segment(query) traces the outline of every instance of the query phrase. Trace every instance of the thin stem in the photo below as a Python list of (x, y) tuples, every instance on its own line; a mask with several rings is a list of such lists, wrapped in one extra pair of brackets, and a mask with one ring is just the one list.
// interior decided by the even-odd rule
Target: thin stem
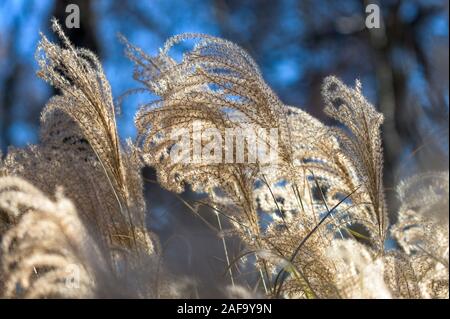
[(221, 221), (218, 213), (216, 213), (217, 221), (218, 221), (219, 229), (221, 233), (221, 236), (225, 254), (226, 260), (231, 281), (233, 287), (235, 287), (234, 279), (232, 271), (232, 268), (230, 267), (230, 263), (227, 246), (225, 238), (223, 234)]

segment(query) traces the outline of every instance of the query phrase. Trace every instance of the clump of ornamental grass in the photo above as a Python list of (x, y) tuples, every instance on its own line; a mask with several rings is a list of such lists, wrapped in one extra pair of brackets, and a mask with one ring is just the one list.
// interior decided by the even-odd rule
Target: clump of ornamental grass
[[(246, 250), (229, 263), (228, 270), (239, 268), (239, 261), (247, 260), (249, 255), (257, 256), (252, 262), (260, 274), (265, 293), (270, 297), (339, 298), (431, 297), (428, 292), (408, 296), (399, 292), (406, 285), (424, 285), (425, 277), (432, 276), (433, 285), (441, 286), (448, 281), (448, 275), (438, 276), (434, 267), (448, 269), (448, 241), (443, 242), (444, 257), (439, 251), (440, 259), (430, 258), (436, 253), (424, 250), (418, 254), (428, 261), (435, 260), (427, 276), (418, 275), (420, 271), (402, 261), (414, 259), (403, 248), (395, 252), (385, 252), (385, 242), (389, 235), (389, 224), (383, 186), (383, 154), (380, 129), (384, 118), (362, 95), (361, 83), (357, 81), (354, 88), (348, 87), (335, 77), (325, 79), (322, 91), (325, 102), (325, 113), (339, 124), (335, 127), (327, 126), (300, 109), (284, 105), (265, 82), (256, 64), (246, 52), (231, 42), (206, 35), (196, 34), (185, 34), (171, 37), (156, 56), (151, 56), (124, 40), (127, 55), (136, 65), (134, 78), (158, 98), (141, 107), (136, 117), (138, 132), (138, 142), (145, 163), (156, 168), (159, 182), (162, 186), (175, 192), (182, 192), (187, 184), (198, 192), (209, 194), (206, 203), (219, 216), (226, 216), (235, 230), (221, 233), (237, 234), (248, 245)], [(229, 129), (241, 129), (250, 125), (265, 129), (276, 128), (280, 135), (276, 146), (279, 161), (246, 163), (221, 161), (215, 162), (173, 162), (170, 150), (176, 145), (171, 132), (186, 131), (194, 135), (195, 124), (198, 120), (207, 128), (213, 128), (224, 134)], [(193, 48), (185, 52), (179, 62), (171, 56), (170, 49), (187, 40), (194, 41)], [(414, 213), (418, 215), (432, 194), (420, 192)], [(403, 285), (394, 279), (403, 269), (413, 274)], [(401, 206), (399, 223), (391, 228), (396, 239), (402, 241), (396, 233), (402, 222), (405, 209)], [(448, 195), (448, 179), (440, 184), (447, 185), (447, 193), (434, 194), (436, 199)], [(400, 201), (409, 203), (400, 190)], [(207, 146), (209, 140), (201, 139), (202, 146)], [(225, 145), (219, 154), (225, 154), (227, 150)], [(448, 221), (441, 226), (448, 231)], [(432, 216), (423, 216), (430, 223)]]
[[(351, 88), (333, 76), (325, 79), (322, 90), (326, 114), (338, 123), (329, 127), (297, 107), (285, 105), (265, 82), (257, 65), (245, 51), (229, 41), (205, 35), (183, 34), (170, 38), (156, 56), (150, 56), (125, 40), (126, 54), (136, 65), (134, 78), (158, 98), (141, 107), (136, 116), (137, 140), (124, 142), (119, 138), (111, 89), (97, 57), (87, 50), (74, 48), (54, 20), (53, 27), (63, 44), (54, 44), (42, 35), (36, 55), (40, 68), (38, 74), (60, 92), (48, 102), (41, 115), (40, 143), (21, 149), (10, 148), (5, 158), (0, 161), (0, 294), (10, 298), (64, 297), (75, 298), (128, 297), (149, 298), (191, 296), (189, 278), (177, 282), (162, 267), (158, 241), (145, 225), (146, 207), (143, 194), (142, 167), (148, 165), (156, 169), (159, 185), (179, 194), (189, 185), (195, 192), (207, 194), (207, 198), (192, 205), (184, 201), (194, 211), (203, 204), (216, 214), (227, 263), (225, 271), (230, 276), (231, 286), (222, 288), (228, 297), (309, 298), (448, 298), (448, 173), (431, 173), (406, 179), (398, 188), (400, 204), (397, 224), (389, 224), (383, 185), (383, 154), (380, 129), (384, 118), (364, 97), (359, 81)], [(203, 129), (213, 129), (221, 134), (253, 127), (263, 130), (276, 130), (277, 143), (261, 142), (276, 150), (277, 161), (239, 161), (237, 154), (223, 161), (230, 146), (221, 144), (219, 161), (172, 161), (171, 152), (178, 142), (172, 138), (174, 131), (198, 134), (196, 124), (201, 121)], [(227, 235), (238, 236), (246, 246), (239, 256), (230, 255), (227, 246)], [(254, 269), (260, 279), (254, 284), (234, 278), (234, 274), (245, 267)], [(179, 61), (171, 56), (171, 49), (187, 39), (195, 44)], [(246, 141), (245, 158), (250, 159), (252, 144), (260, 140)], [(386, 250), (386, 240), (397, 241), (398, 247)], [(224, 230), (221, 223), (225, 218), (233, 228)], [(200, 146), (207, 147), (210, 139), (200, 139)]]
[[(70, 293), (55, 286), (59, 297), (97, 297), (104, 296), (96, 291), (108, 291), (99, 288), (102, 283), (116, 282), (116, 292), (121, 291), (120, 295), (150, 297), (156, 294), (152, 283), (157, 282), (159, 257), (155, 249), (155, 238), (148, 231), (145, 224), (145, 204), (140, 170), (142, 166), (136, 149), (131, 142), (123, 143), (118, 136), (111, 90), (98, 60), (90, 51), (74, 48), (62, 32), (57, 22), (53, 21), (53, 29), (60, 37), (62, 45), (54, 44), (42, 34), (36, 55), (40, 68), (38, 75), (59, 90), (59, 95), (52, 97), (41, 114), (41, 136), (39, 144), (20, 149), (10, 148), (1, 166), (2, 175), (7, 175), (0, 183), (4, 192), (1, 205), (3, 248), (2, 255), (3, 277), (7, 278), (5, 295), (11, 297), (46, 296), (45, 291), (49, 292), (48, 297), (54, 296), (50, 281), (39, 280), (43, 275), (40, 267), (33, 265), (34, 259), (51, 260), (54, 256), (45, 254), (45, 243), (33, 240), (45, 235), (23, 227), (28, 227), (41, 217), (55, 223), (54, 232), (47, 234), (50, 247), (61, 244), (61, 250), (66, 251), (65, 245), (73, 245), (77, 253), (87, 245), (89, 249), (101, 251), (102, 269), (110, 279), (104, 281), (91, 271), (90, 263), (97, 263), (95, 256), (85, 254), (72, 256), (60, 255), (61, 262), (80, 264), (82, 278), (93, 278), (94, 284), (85, 289), (72, 289)], [(24, 259), (28, 270), (34, 268), (37, 281), (32, 285), (20, 278), (18, 286), (14, 286), (17, 277), (9, 266), (14, 260), (20, 264)], [(66, 236), (66, 227), (57, 227), (62, 221), (56, 219), (72, 214), (77, 223), (71, 231), (89, 239), (85, 243), (71, 242), (75, 235)], [(22, 257), (14, 253), (4, 241), (15, 235), (13, 243), (24, 241), (30, 248), (18, 252)], [(52, 280), (59, 285), (66, 280), (62, 271), (51, 272)], [(31, 233), (23, 238), (13, 234), (24, 231)], [(12, 184), (7, 176), (17, 176), (27, 181), (14, 179)], [(69, 243), (59, 242), (59, 237), (68, 237)], [(63, 207), (59, 205), (61, 196), (61, 188), (64, 193)], [(54, 266), (44, 264), (45, 272)], [(41, 221), (35, 228), (42, 232)], [(10, 212), (11, 206), (18, 211)], [(47, 225), (44, 219), (42, 225)]]

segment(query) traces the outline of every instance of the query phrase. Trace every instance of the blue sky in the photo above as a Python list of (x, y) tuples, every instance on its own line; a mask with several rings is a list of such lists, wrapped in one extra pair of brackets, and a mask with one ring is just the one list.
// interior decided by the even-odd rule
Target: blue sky
[[(139, 86), (132, 78), (132, 63), (123, 55), (123, 48), (117, 39), (117, 32), (123, 33), (131, 42), (143, 48), (147, 53), (155, 54), (164, 41), (164, 37), (185, 32), (198, 32), (221, 36), (220, 27), (214, 16), (212, 1), (171, 1), (163, 0), (130, 2), (139, 12), (143, 12), (155, 22), (163, 35), (135, 23), (111, 9), (112, 0), (99, 0), (94, 2), (98, 18), (96, 31), (102, 50), (102, 62), (116, 98), (128, 90)], [(34, 75), (37, 67), (33, 57), (39, 38), (39, 31), (49, 35), (48, 20), (54, 0), (31, 1), (27, 0), (9, 0), (0, 2), (0, 43), (9, 43), (13, 45), (17, 58), (25, 65), (23, 89), (27, 94), (15, 100), (14, 110), (15, 121), (10, 127), (13, 145), (21, 146), (37, 141), (37, 127), (31, 123), (27, 117), (30, 101), (39, 100), (43, 107), (50, 93), (49, 86)], [(310, 48), (297, 41), (286, 44), (281, 48), (275, 49), (282, 35), (301, 36), (306, 27), (294, 8), (296, 0), (284, 0), (279, 13), (281, 17), (279, 25), (274, 26), (274, 32), (267, 34), (260, 46), (263, 51), (255, 57), (260, 65), (266, 80), (287, 104), (303, 105), (307, 102), (305, 92), (311, 89), (307, 83), (308, 69), (315, 68), (325, 74), (333, 65), (336, 51), (341, 48), (331, 46), (320, 49)], [(156, 97), (135, 95), (124, 100), (122, 115), (118, 119), (120, 133), (123, 138), (135, 136), (133, 117), (139, 105)], [(229, 27), (245, 42), (247, 30), (255, 24), (255, 16), (248, 6), (243, 6), (230, 15)], [(427, 22), (429, 25), (421, 35), (424, 43), (440, 38), (448, 44), (448, 16), (444, 13)], [(356, 78), (361, 78), (365, 94), (371, 102), (377, 100), (374, 78), (357, 70), (350, 70), (345, 74), (341, 75), (347, 83), (353, 83)], [(423, 70), (415, 68), (412, 72), (409, 81), (412, 90), (417, 91), (419, 98), (423, 99)], [(339, 13), (332, 12), (326, 7), (317, 7), (327, 15), (333, 14), (350, 15), (355, 9), (355, 1), (341, 1)], [(405, 1), (401, 7), (402, 19), (414, 19), (417, 13), (417, 7), (413, 1)], [(0, 78), (10, 66), (7, 59), (0, 59)], [(408, 56), (399, 50), (399, 58), (405, 66), (408, 61)], [(14, 26), (18, 26), (14, 39), (10, 38), (9, 30)]]

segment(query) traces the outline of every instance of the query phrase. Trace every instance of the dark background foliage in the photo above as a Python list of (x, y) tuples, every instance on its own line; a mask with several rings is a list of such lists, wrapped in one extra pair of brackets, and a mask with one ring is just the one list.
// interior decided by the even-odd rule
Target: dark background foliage
[[(335, 74), (351, 85), (358, 77), (362, 82), (365, 95), (384, 114), (383, 139), (385, 150), (385, 183), (390, 211), (395, 212), (396, 203), (393, 188), (400, 179), (424, 171), (448, 169), (449, 56), (448, 27), (449, 6), (446, 0), (383, 0), (377, 2), (382, 11), (382, 29), (370, 30), (365, 27), (365, 7), (371, 1), (353, 0), (337, 1), (327, 0), (281, 1), (261, 0), (257, 1), (241, 0), (159, 0), (149, 1), (127, 0), (120, 1), (104, 0), (9, 0), (0, 2), (0, 149), (5, 153), (8, 145), (20, 146), (38, 142), (39, 113), (54, 91), (34, 75), (37, 67), (33, 57), (40, 31), (49, 34), (50, 17), (54, 16), (63, 22), (66, 17), (65, 8), (70, 3), (78, 3), (81, 13), (81, 28), (65, 30), (75, 45), (90, 48), (101, 58), (116, 98), (126, 91), (139, 86), (132, 80), (132, 64), (123, 56), (123, 48), (116, 36), (118, 32), (153, 55), (168, 36), (183, 32), (201, 32), (223, 37), (233, 41), (248, 50), (260, 66), (266, 80), (286, 104), (295, 105), (326, 121), (323, 115), (323, 101), (320, 95), (321, 82), (326, 75)], [(225, 265), (222, 244), (215, 232), (209, 229), (174, 196), (150, 183), (146, 188), (150, 212), (149, 225), (160, 237), (169, 266), (173, 272), (199, 279), (199, 295), (214, 296), (218, 294), (217, 287), (230, 281), (224, 274)], [(133, 96), (124, 100), (119, 122), (120, 133), (123, 138), (135, 136), (133, 117), (139, 104), (153, 97)], [(145, 169), (144, 174), (149, 179), (155, 178), (152, 169)], [(239, 253), (239, 245), (232, 245), (232, 255)], [(204, 216), (214, 223), (215, 219), (207, 211)], [(185, 198), (192, 199), (194, 195), (186, 192)]]

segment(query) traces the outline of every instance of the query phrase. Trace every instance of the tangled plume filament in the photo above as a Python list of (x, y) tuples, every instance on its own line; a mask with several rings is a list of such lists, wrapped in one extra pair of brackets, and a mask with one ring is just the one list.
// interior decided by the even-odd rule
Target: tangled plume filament
[(268, 129), (251, 124), (245, 124), (232, 128), (225, 128), (221, 130), (216, 127), (212, 127), (201, 121), (192, 121), (192, 128), (174, 128), (170, 135), (175, 144), (170, 147), (170, 158), (173, 163), (194, 164), (245, 163), (252, 164), (256, 163), (265, 164), (276, 164), (278, 160), (278, 145), (279, 133), (278, 128), (272, 128)]

